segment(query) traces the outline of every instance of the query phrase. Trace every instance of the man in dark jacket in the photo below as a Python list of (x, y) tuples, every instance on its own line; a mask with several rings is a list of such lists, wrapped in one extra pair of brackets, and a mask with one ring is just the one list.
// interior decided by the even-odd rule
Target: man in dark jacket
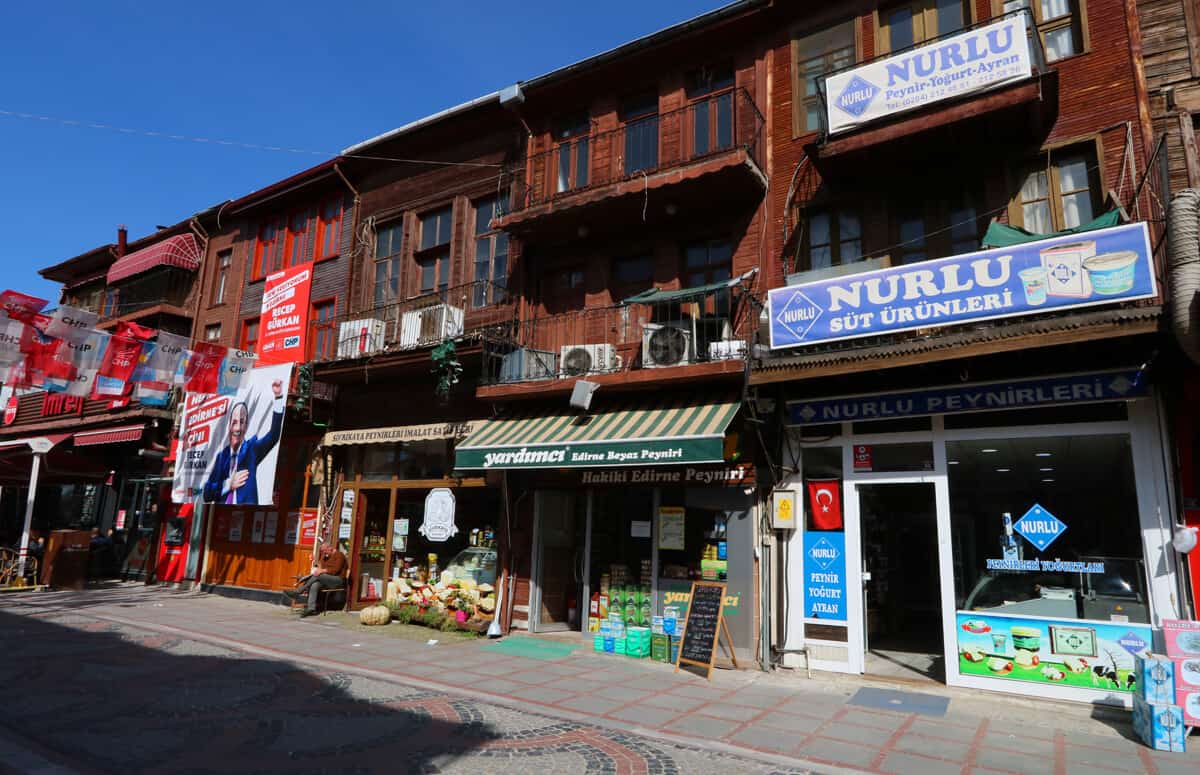
[(270, 429), (263, 437), (244, 438), (249, 424), (249, 411), (246, 402), (235, 403), (230, 412), (228, 427), (229, 443), (217, 456), (207, 482), (204, 487), (204, 501), (210, 503), (258, 505), (257, 469), (260, 462), (266, 457), (279, 441), (283, 422), (284, 404), (282, 380), (276, 380), (271, 384), (274, 397)]

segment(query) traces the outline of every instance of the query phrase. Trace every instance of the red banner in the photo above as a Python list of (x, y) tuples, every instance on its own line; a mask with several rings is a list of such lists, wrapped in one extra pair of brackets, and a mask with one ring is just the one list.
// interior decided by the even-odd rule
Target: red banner
[(209, 343), (199, 343), (194, 348), (187, 362), (185, 388), (186, 392), (202, 394), (212, 394), (217, 392), (219, 374), (222, 362), (227, 352), (227, 348), (221, 345)]
[(843, 529), (843, 521), (840, 497), (840, 480), (832, 479), (828, 480), (807, 480), (809, 504), (813, 525), (816, 530), (835, 531)]
[(140, 340), (130, 337), (114, 335), (110, 339), (96, 378), (94, 391), (97, 396), (106, 396), (111, 397), (124, 395), (128, 386), (128, 381), (137, 367), (143, 344)]
[(260, 326), (260, 335), (258, 343), (258, 365), (303, 362), (306, 358), (305, 344), (309, 318), (310, 294), (313, 265), (309, 262), (292, 267), (268, 276), (265, 283), (261, 309)]

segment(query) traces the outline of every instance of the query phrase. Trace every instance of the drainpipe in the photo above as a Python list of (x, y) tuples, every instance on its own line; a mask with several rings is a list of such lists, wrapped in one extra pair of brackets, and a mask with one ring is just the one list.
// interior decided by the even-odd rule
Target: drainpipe
[(1172, 327), (1179, 346), (1194, 364), (1200, 364), (1200, 302), (1197, 295), (1200, 290), (1200, 188), (1183, 190), (1171, 201), (1168, 217), (1168, 290), (1170, 297)]

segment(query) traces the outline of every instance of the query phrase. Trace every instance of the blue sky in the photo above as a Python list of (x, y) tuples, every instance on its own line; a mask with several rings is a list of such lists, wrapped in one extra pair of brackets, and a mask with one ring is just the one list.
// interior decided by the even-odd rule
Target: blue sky
[[(226, 2), (48, 2), (7, 6), (0, 36), (0, 110), (203, 138), (336, 152), (341, 148), (426, 115), (564, 65), (725, 4), (722, 0), (612, 0), (587, 4), (532, 0), (513, 3), (459, 2)], [(131, 240), (226, 199), (237, 197), (323, 160), (324, 156), (272, 152), (146, 136), (0, 115), (0, 165), (4, 181), (0, 219), (6, 238), (0, 246), (1, 285), (56, 300), (57, 288), (35, 271), (114, 240), (118, 223), (129, 226)]]

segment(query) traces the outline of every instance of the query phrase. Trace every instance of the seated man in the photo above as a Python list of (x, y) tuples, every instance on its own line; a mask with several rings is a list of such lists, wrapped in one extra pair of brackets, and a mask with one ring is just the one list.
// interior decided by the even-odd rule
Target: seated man
[(320, 546), (318, 557), (318, 564), (311, 567), (309, 575), (300, 580), (297, 590), (287, 593), (289, 597), (295, 600), (307, 599), (301, 616), (310, 616), (316, 613), (317, 600), (321, 589), (342, 588), (345, 584), (344, 576), (347, 566), (346, 556), (329, 543), (325, 543)]

